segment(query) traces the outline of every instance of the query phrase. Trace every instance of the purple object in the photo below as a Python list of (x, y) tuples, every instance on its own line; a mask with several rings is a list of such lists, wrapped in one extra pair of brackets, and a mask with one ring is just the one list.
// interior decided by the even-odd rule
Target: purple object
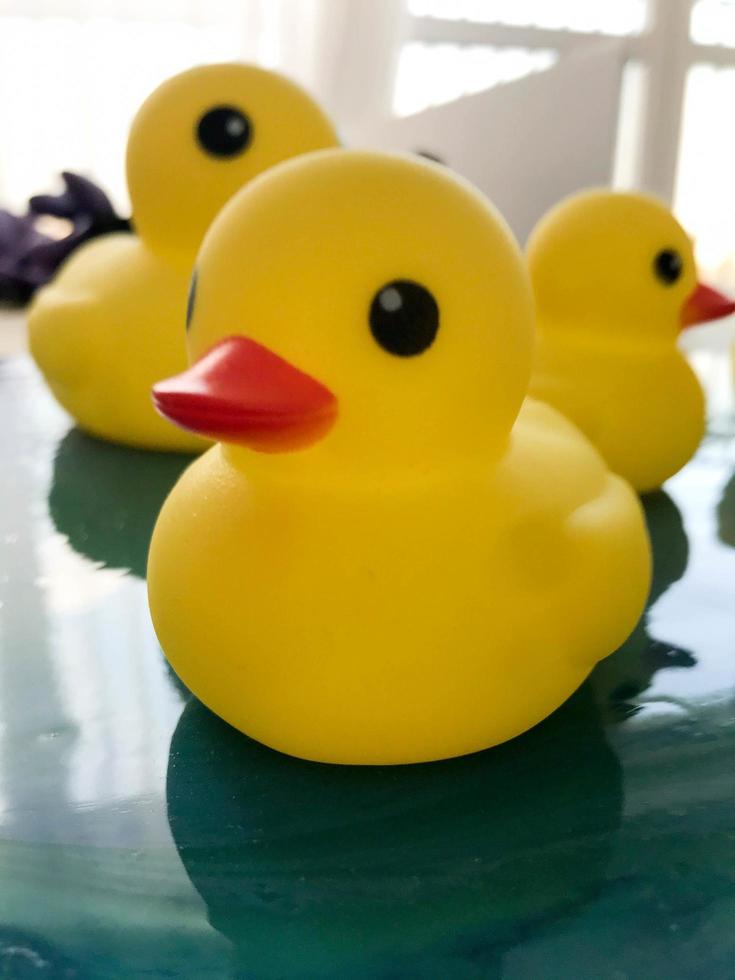
[[(35, 291), (50, 280), (62, 262), (82, 243), (100, 235), (118, 231), (131, 231), (130, 221), (117, 215), (107, 195), (91, 181), (77, 174), (65, 171), (62, 176), (66, 189), (59, 195), (38, 195), (30, 198), (28, 214), (17, 216), (0, 209), (0, 300), (22, 306), (29, 301)], [(35, 226), (37, 217), (48, 215), (68, 220), (72, 225), (71, 233), (60, 239), (55, 239), (38, 231)]]

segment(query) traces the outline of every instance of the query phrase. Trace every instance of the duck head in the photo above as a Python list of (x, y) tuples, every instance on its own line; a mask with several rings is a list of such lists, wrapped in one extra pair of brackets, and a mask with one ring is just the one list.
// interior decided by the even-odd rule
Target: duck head
[(539, 223), (529, 239), (527, 254), (542, 329), (570, 327), (581, 330), (597, 329), (625, 341), (629, 339), (658, 341), (674, 339), (682, 328), (735, 313), (735, 302), (717, 291), (698, 282), (691, 240), (669, 210), (659, 201), (646, 195), (593, 189), (575, 194), (554, 207)]
[(323, 112), (301, 88), (276, 73), (249, 65), (226, 63), (197, 67), (167, 80), (146, 99), (133, 121), (127, 148), (127, 176), (136, 230), (152, 249), (191, 262), (212, 219), (233, 193), (263, 170), (292, 156), (338, 144), (336, 134)]
[(304, 156), (276, 167), (239, 192), (221, 212), (205, 238), (197, 263), (189, 305), (188, 339), (191, 369), (154, 387), (154, 402), (161, 413), (178, 424), (228, 443), (234, 453), (299, 451), (299, 456), (344, 465), (431, 469), (451, 459), (499, 449), (505, 443), (527, 389), (532, 355), (532, 308), (530, 287), (520, 253), (504, 222), (476, 190), (441, 167), (414, 159), (363, 151), (329, 150)]

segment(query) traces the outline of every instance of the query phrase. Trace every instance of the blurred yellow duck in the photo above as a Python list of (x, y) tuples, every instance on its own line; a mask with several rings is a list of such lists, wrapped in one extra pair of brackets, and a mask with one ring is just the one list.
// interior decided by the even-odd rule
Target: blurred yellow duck
[(336, 763), (392, 764), (433, 760), (473, 752), (514, 737), (553, 711), (630, 632), (642, 611), (649, 584), (648, 544), (638, 500), (570, 423), (548, 406), (524, 401), (531, 367), (533, 324), (531, 291), (521, 254), (501, 218), (475, 189), (434, 164), (375, 153), (339, 150), (307, 155), (271, 170), (235, 196), (209, 230), (198, 260), (189, 331), (191, 369), (154, 387), (159, 411), (191, 430), (222, 441), (188, 468), (163, 507), (152, 541), (148, 569), (151, 612), (160, 642), (177, 673), (196, 695), (229, 723), (270, 746), (303, 758)]
[(158, 450), (194, 450), (206, 447), (208, 441), (170, 425), (152, 409), (150, 386), (161, 377), (186, 367), (183, 324), (192, 265), (205, 230), (226, 200), (247, 181), (275, 163), (303, 152), (335, 145), (335, 131), (320, 109), (299, 87), (274, 73), (241, 64), (216, 64), (189, 70), (165, 82), (144, 102), (133, 123), (127, 148), (127, 174), (136, 235), (114, 234), (93, 241), (75, 253), (48, 287), (41, 291), (29, 314), (30, 350), (59, 402), (87, 432), (109, 440)]
[(593, 190), (576, 194), (557, 205), (540, 222), (529, 239), (527, 255), (537, 305), (537, 351), (530, 392), (565, 413), (594, 442), (613, 471), (625, 477), (640, 493), (656, 489), (690, 460), (703, 436), (705, 424), (704, 396), (698, 380), (676, 343), (681, 329), (735, 312), (735, 303), (713, 289), (697, 283), (692, 243), (668, 209), (656, 199), (638, 194)]

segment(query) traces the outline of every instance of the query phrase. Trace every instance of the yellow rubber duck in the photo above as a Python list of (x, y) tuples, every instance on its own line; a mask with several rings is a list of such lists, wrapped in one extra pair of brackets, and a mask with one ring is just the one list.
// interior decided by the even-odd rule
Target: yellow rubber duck
[(269, 746), (306, 759), (351, 764), (412, 763), (466, 754), (512, 738), (551, 713), (632, 630), (644, 606), (649, 582), (649, 551), (640, 504), (625, 482), (609, 473), (599, 455), (568, 421), (548, 406), (524, 400), (531, 368), (533, 324), (531, 289), (521, 254), (501, 218), (474, 188), (435, 164), (364, 151), (336, 150), (310, 154), (272, 169), (234, 197), (211, 226), (198, 259), (189, 333), (190, 370), (154, 386), (155, 404), (171, 420), (221, 442), (192, 464), (167, 498), (154, 531), (148, 566), (150, 608), (159, 640), (176, 673), (201, 700), (230, 724)]
[(202, 238), (213, 217), (236, 190), (269, 166), (301, 153), (337, 144), (331, 123), (306, 93), (282, 76), (256, 67), (235, 63), (201, 66), (165, 81), (144, 103), (132, 124), (127, 151), (127, 175), (136, 234), (112, 234), (88, 243), (70, 258), (53, 282), (40, 293), (29, 314), (30, 350), (58, 401), (85, 431), (111, 441), (158, 450), (192, 451), (204, 448), (208, 441), (170, 425), (152, 409), (149, 390), (155, 381), (187, 366), (183, 325), (192, 266)]
[(572, 196), (555, 206), (538, 224), (528, 242), (527, 256), (537, 305), (537, 349), (530, 394), (551, 404), (572, 419), (600, 450), (612, 470), (626, 478), (640, 493), (654, 490), (686, 464), (698, 447), (705, 430), (704, 395), (696, 376), (676, 344), (681, 329), (735, 312), (735, 304), (721, 293), (697, 282), (692, 245), (684, 230), (665, 206), (651, 196), (592, 189)]

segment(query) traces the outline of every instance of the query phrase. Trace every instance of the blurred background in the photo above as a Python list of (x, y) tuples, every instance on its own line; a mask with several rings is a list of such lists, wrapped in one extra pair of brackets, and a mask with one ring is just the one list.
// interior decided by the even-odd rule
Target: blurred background
[[(23, 214), (30, 195), (61, 191), (60, 170), (78, 171), (102, 185), (122, 215), (129, 211), (123, 163), (129, 123), (143, 100), (162, 80), (194, 64), (238, 58), (280, 70), (308, 88), (336, 121), (345, 143), (432, 154), (471, 179), (497, 203), (522, 241), (541, 214), (567, 192), (596, 183), (647, 189), (671, 203), (694, 239), (704, 278), (735, 293), (735, 0), (0, 0), (0, 208)], [(288, 884), (289, 820), (307, 785), (271, 775), (246, 743), (236, 750), (193, 701), (165, 665), (149, 621), (144, 574), (148, 540), (161, 499), (185, 462), (96, 443), (68, 425), (24, 359), (2, 359), (26, 342), (23, 312), (0, 310), (1, 456), (5, 462), (0, 537), (8, 573), (0, 579), (0, 976), (63, 975), (52, 948), (86, 967), (64, 967), (64, 976), (230, 976), (229, 961), (258, 945), (236, 889), (254, 849), (232, 862), (243, 815), (238, 802), (262, 776), (253, 823), (282, 810), (286, 846), (252, 858), (259, 885), (263, 860)], [(651, 976), (734, 976), (732, 782), (733, 616), (729, 586), (735, 579), (735, 490), (731, 322), (700, 328), (684, 341), (707, 390), (715, 425), (701, 455), (653, 502), (648, 517), (658, 555), (652, 607), (627, 645), (597, 671), (589, 695), (615, 715), (603, 734), (595, 705), (583, 694), (580, 738), (573, 727), (550, 741), (545, 727), (528, 764), (518, 763), (529, 742), (512, 743), (509, 756), (520, 815), (486, 822), (482, 791), (477, 819), (454, 788), (415, 840), (408, 808), (406, 848), (420, 862), (435, 823), (453, 841), (455, 815), (503, 884), (515, 876), (492, 936), (503, 977), (580, 976)], [(217, 843), (198, 865), (182, 843), (201, 832)], [(275, 924), (291, 905), (285, 899), (261, 889)], [(314, 824), (312, 860), (327, 869), (317, 842), (334, 838)], [(376, 807), (377, 851), (381, 855), (387, 809)], [(214, 786), (213, 805), (201, 808), (203, 773)], [(275, 928), (264, 933), (263, 947), (288, 948)], [(367, 797), (346, 793), (337, 821)], [(208, 767), (224, 741), (224, 764)], [(464, 906), (490, 910), (471, 893)], [(461, 948), (470, 958), (483, 950), (469, 942)], [(506, 853), (495, 863), (498, 839)]]
[(731, 110), (735, 97), (735, 0), (0, 0), (0, 206), (21, 211), (30, 195), (55, 188), (61, 169), (77, 170), (102, 184), (122, 212), (127, 208), (123, 163), (128, 124), (144, 97), (164, 78), (196, 63), (240, 58), (279, 69), (304, 84), (335, 118), (345, 141), (430, 152), (472, 178), (499, 204), (522, 239), (541, 212), (565, 192), (594, 182), (646, 188), (669, 200), (696, 241), (699, 263), (716, 280), (735, 285), (735, 196), (730, 188), (735, 167), (735, 138)]

